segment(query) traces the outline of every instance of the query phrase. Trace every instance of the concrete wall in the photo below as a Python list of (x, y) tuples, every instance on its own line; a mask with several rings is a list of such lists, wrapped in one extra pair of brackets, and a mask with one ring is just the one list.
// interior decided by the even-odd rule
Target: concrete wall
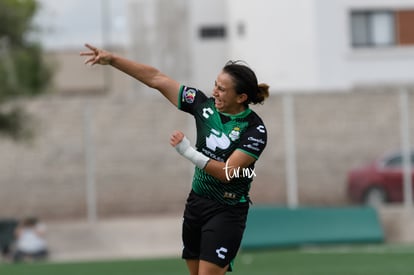
[[(150, 96), (151, 89), (133, 95), (121, 93), (103, 96), (80, 96), (52, 95), (22, 103), (34, 118), (37, 131), (35, 139), (27, 144), (17, 144), (2, 138), (0, 145), (0, 216), (19, 216), (31, 214), (52, 218), (86, 217), (85, 132), (85, 109), (90, 108), (91, 129), (95, 162), (98, 217), (104, 217), (181, 211), (190, 186), (193, 166), (174, 151), (168, 143), (170, 133), (175, 129), (182, 129), (194, 143), (194, 127), (192, 118), (177, 110), (159, 95)], [(296, 95), (295, 100), (295, 117), (296, 121), (299, 198), (299, 205), (348, 205), (345, 183), (347, 171), (354, 166), (362, 164), (400, 145), (398, 95), (390, 91), (332, 94)], [(268, 128), (269, 140), (267, 148), (258, 162), (251, 194), (254, 203), (286, 204), (285, 157), (282, 100), (281, 96), (274, 95), (261, 106), (253, 107), (263, 118)], [(414, 107), (414, 96), (411, 96), (411, 108)]]
[(127, 48), (127, 53), (130, 58), (156, 67), (165, 73), (180, 81), (188, 81), (191, 76), (191, 47), (191, 41), (189, 37), (189, 28), (190, 14), (187, 1), (183, 0), (168, 1), (162, 0), (152, 0), (150, 1), (130, 1), (128, 8), (129, 13), (128, 16), (131, 30), (130, 35), (131, 44)]

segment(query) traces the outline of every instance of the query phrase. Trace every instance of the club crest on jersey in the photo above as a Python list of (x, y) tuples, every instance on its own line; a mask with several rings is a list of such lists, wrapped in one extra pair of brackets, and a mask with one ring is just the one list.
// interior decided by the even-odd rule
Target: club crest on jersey
[(196, 91), (195, 90), (190, 88), (191, 89), (186, 89), (183, 93), (183, 98), (185, 101), (186, 102), (190, 104), (194, 102), (196, 94)]
[(229, 135), (229, 137), (233, 142), (238, 139), (240, 138), (240, 128), (238, 127), (237, 127), (233, 128), (233, 129)]

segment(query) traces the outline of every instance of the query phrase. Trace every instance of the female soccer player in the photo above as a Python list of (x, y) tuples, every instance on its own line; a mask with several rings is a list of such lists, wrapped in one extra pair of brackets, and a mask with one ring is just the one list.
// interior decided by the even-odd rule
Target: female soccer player
[(197, 139), (195, 148), (192, 147), (189, 141), (182, 132), (176, 131), (171, 135), (170, 144), (183, 156), (192, 162), (195, 166), (192, 188), (185, 207), (182, 234), (184, 248), (181, 256), (186, 260), (190, 275), (221, 275), (232, 269), (231, 264), (239, 249), (245, 227), (250, 200), (249, 193), (251, 182), (256, 174), (254, 168), (255, 163), (266, 146), (267, 138), (266, 129), (260, 117), (249, 108), (249, 104), (263, 103), (269, 94), (269, 85), (258, 83), (255, 73), (247, 66), (239, 62), (228, 62), (217, 76), (211, 98), (196, 88), (188, 87), (167, 76), (154, 67), (129, 60), (88, 44), (84, 45), (90, 50), (79, 54), (87, 57), (85, 64), (110, 65), (152, 88), (157, 90), (179, 109), (194, 115), (197, 131)]

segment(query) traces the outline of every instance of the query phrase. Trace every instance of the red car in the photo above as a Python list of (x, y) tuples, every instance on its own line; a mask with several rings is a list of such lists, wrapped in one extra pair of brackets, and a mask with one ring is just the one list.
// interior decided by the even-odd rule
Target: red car
[[(401, 152), (393, 152), (382, 157), (364, 166), (353, 169), (348, 173), (347, 182), (347, 189), (348, 195), (352, 202), (369, 204), (370, 205), (377, 205), (389, 202), (402, 202), (404, 197), (403, 192), (403, 160)], [(411, 173), (412, 182), (414, 182), (414, 166)], [(411, 164), (414, 160), (414, 153), (411, 153)]]

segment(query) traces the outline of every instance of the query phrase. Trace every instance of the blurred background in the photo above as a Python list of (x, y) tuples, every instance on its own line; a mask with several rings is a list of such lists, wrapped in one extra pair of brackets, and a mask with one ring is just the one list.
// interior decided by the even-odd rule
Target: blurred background
[[(257, 74), (259, 81), (270, 84), (271, 95), (262, 106), (252, 106), (261, 115), (268, 129), (268, 145), (257, 164), (251, 195), (254, 205), (276, 205), (290, 207), (350, 207), (368, 204), (395, 218), (397, 210), (412, 210), (411, 136), (414, 130), (413, 124), (414, 20), (414, 0), (299, 0), (295, 1), (247, 0), (88, 0), (28, 0), (22, 1), (0, 0), (0, 130), (3, 135), (0, 142), (0, 218), (19, 218), (34, 215), (51, 224), (61, 221), (84, 221), (92, 223), (113, 218), (129, 218), (158, 215), (180, 217), (191, 183), (193, 165), (178, 156), (168, 143), (170, 133), (177, 128), (184, 131), (194, 143), (195, 130), (192, 118), (178, 111), (156, 92), (110, 67), (83, 65), (84, 58), (79, 56), (86, 42), (140, 62), (150, 64), (186, 85), (197, 87), (209, 94), (217, 74), (228, 60), (245, 60)], [(387, 237), (399, 241), (407, 236), (395, 233)], [(403, 217), (404, 222), (412, 222), (411, 214)], [(381, 221), (388, 221), (391, 217), (384, 215)]]

